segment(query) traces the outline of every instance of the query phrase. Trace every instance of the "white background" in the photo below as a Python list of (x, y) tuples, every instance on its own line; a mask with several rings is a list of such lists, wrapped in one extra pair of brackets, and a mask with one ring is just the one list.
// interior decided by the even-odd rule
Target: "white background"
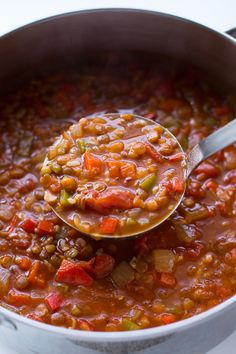
[[(224, 31), (236, 26), (236, 0), (147, 0), (0, 0), (0, 35), (27, 23), (46, 17), (61, 13), (91, 8), (122, 7), (140, 8), (160, 11), (182, 16), (201, 23), (220, 31)], [(236, 333), (225, 341), (206, 354), (235, 354), (236, 340)], [(25, 353), (15, 353), (4, 347), (0, 344), (0, 354), (23, 354)], [(190, 347), (189, 353), (192, 352)]]

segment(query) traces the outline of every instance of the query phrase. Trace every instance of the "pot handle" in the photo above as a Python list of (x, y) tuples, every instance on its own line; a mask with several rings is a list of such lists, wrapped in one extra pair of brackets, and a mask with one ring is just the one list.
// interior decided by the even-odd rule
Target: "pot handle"
[(18, 329), (15, 323), (6, 317), (2, 314), (0, 314), (0, 326), (3, 326), (9, 329), (16, 331)]
[(233, 37), (234, 38), (236, 38), (236, 27), (235, 27), (231, 29), (226, 31), (226, 33)]

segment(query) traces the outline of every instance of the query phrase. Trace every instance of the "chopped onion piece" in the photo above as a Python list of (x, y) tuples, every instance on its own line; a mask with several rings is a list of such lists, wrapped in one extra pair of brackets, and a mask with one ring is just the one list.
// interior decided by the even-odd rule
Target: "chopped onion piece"
[(174, 253), (170, 250), (164, 249), (157, 249), (152, 251), (153, 261), (156, 271), (161, 272), (169, 273), (172, 272), (175, 264), (175, 257)]
[(111, 277), (115, 284), (119, 287), (124, 287), (133, 280), (135, 276), (135, 272), (127, 262), (123, 261), (124, 262), (119, 263), (117, 267), (114, 270), (111, 275)]

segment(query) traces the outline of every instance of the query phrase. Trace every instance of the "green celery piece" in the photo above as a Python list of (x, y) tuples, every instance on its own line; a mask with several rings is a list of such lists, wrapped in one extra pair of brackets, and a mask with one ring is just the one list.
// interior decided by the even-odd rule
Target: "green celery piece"
[(122, 325), (123, 329), (128, 331), (133, 330), (137, 330), (141, 328), (141, 327), (132, 321), (126, 318), (123, 318), (122, 321)]
[(156, 182), (157, 177), (156, 173), (153, 173), (149, 175), (143, 179), (139, 185), (139, 187), (148, 192), (149, 191), (153, 188)]
[(63, 189), (62, 191), (61, 189), (60, 196), (60, 204), (65, 207), (68, 206), (70, 206), (71, 205), (68, 200), (68, 199), (70, 196), (67, 191)]
[(77, 139), (77, 141), (76, 141), (82, 155), (86, 150), (87, 148), (86, 143), (83, 139)]
[(131, 218), (127, 218), (126, 222), (127, 226), (133, 226), (137, 224), (137, 221), (135, 219)]

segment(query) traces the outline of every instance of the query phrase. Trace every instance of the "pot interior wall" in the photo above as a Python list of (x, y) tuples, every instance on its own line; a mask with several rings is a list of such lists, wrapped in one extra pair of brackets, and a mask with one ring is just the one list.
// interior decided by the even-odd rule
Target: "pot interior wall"
[(60, 16), (24, 27), (1, 38), (0, 43), (1, 53), (0, 64), (0, 80), (1, 84), (0, 91), (6, 91), (19, 79), (37, 75), (46, 70), (52, 71), (62, 67), (81, 66), (81, 62), (96, 61), (101, 54), (107, 56), (107, 61), (103, 67), (110, 64), (111, 57), (108, 53), (113, 52), (113, 58), (118, 62), (124, 54), (131, 50), (147, 52), (151, 57), (155, 53), (182, 61), (195, 64), (204, 69), (208, 75), (214, 77), (215, 82), (224, 82), (226, 86), (230, 85), (236, 88), (236, 49), (234, 43), (215, 32), (185, 20), (174, 17), (156, 13), (134, 10), (93, 10)]

